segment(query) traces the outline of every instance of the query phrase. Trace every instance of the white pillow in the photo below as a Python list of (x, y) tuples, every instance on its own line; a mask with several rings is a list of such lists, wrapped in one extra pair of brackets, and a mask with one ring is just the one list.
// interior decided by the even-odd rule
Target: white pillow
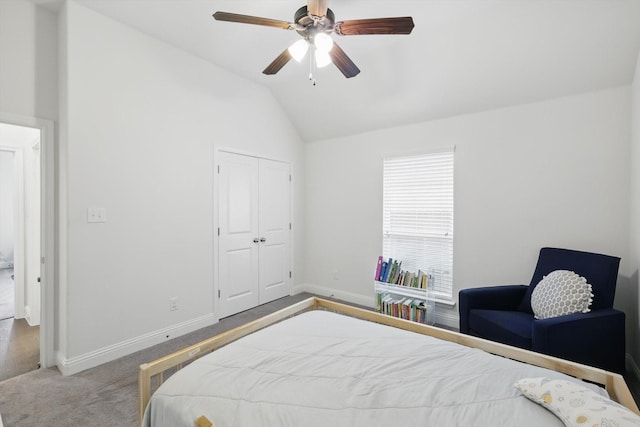
[(519, 380), (514, 384), (527, 398), (551, 411), (568, 427), (623, 427), (640, 426), (640, 416), (621, 405), (577, 383), (565, 380), (554, 380), (544, 377), (539, 378), (527, 378)]
[(580, 276), (573, 271), (561, 270), (555, 270), (544, 277), (533, 290), (531, 296), (531, 305), (535, 319), (545, 319), (579, 312), (586, 313), (590, 311), (590, 307), (593, 301), (592, 286), (588, 284), (585, 278)]

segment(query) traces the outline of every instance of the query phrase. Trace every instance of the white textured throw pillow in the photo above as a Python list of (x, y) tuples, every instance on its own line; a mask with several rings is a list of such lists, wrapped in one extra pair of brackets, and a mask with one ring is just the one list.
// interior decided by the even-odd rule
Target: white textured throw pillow
[(543, 278), (534, 289), (531, 295), (531, 305), (535, 319), (545, 319), (579, 312), (586, 313), (590, 311), (590, 306), (593, 301), (592, 286), (588, 284), (585, 278), (580, 276), (573, 271), (561, 270), (556, 270), (543, 277)]
[(514, 384), (526, 397), (554, 413), (567, 427), (623, 427), (640, 426), (640, 417), (623, 406), (597, 393), (578, 383), (565, 380), (554, 380), (544, 377), (539, 378), (527, 378), (519, 380)]

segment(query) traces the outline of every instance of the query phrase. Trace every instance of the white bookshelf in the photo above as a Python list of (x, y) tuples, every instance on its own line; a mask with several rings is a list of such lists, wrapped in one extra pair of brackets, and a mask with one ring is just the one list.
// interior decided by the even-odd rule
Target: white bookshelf
[[(425, 289), (398, 285), (382, 282), (374, 281), (374, 287), (377, 311), (389, 315), (393, 314), (384, 310), (381, 304), (381, 299), (379, 295), (389, 295), (387, 301), (391, 300), (396, 302), (409, 300), (415, 303), (421, 302), (427, 312), (422, 323), (430, 325), (435, 324), (435, 300), (429, 288)], [(403, 317), (400, 315), (395, 315), (397, 317)]]

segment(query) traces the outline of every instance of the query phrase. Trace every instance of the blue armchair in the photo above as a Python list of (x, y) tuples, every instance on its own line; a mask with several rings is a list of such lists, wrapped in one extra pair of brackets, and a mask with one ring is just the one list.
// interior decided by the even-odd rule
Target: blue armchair
[[(542, 248), (530, 285), (513, 285), (466, 289), (459, 291), (460, 332), (471, 335), (608, 370), (613, 372), (624, 373), (625, 365), (625, 313), (612, 309), (620, 258), (600, 254), (555, 248)], [(531, 306), (531, 293), (543, 277), (555, 270), (570, 270), (585, 278), (592, 286), (594, 297), (590, 312), (572, 314), (546, 319), (535, 320)]]

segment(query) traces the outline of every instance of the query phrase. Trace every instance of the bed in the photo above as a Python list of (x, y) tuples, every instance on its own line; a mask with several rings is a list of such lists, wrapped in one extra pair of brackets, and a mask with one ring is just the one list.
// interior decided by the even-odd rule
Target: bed
[(141, 425), (145, 427), (168, 427), (200, 425), (231, 426), (381, 426), (410, 424), (429, 425), (474, 425), (562, 426), (563, 422), (550, 411), (532, 402), (514, 387), (514, 383), (524, 378), (542, 378), (580, 382), (576, 378), (588, 380), (583, 386), (605, 399), (609, 397), (638, 415), (638, 409), (622, 377), (616, 374), (453, 332), (386, 316), (319, 298), (311, 298), (267, 316), (140, 367), (140, 403)]

